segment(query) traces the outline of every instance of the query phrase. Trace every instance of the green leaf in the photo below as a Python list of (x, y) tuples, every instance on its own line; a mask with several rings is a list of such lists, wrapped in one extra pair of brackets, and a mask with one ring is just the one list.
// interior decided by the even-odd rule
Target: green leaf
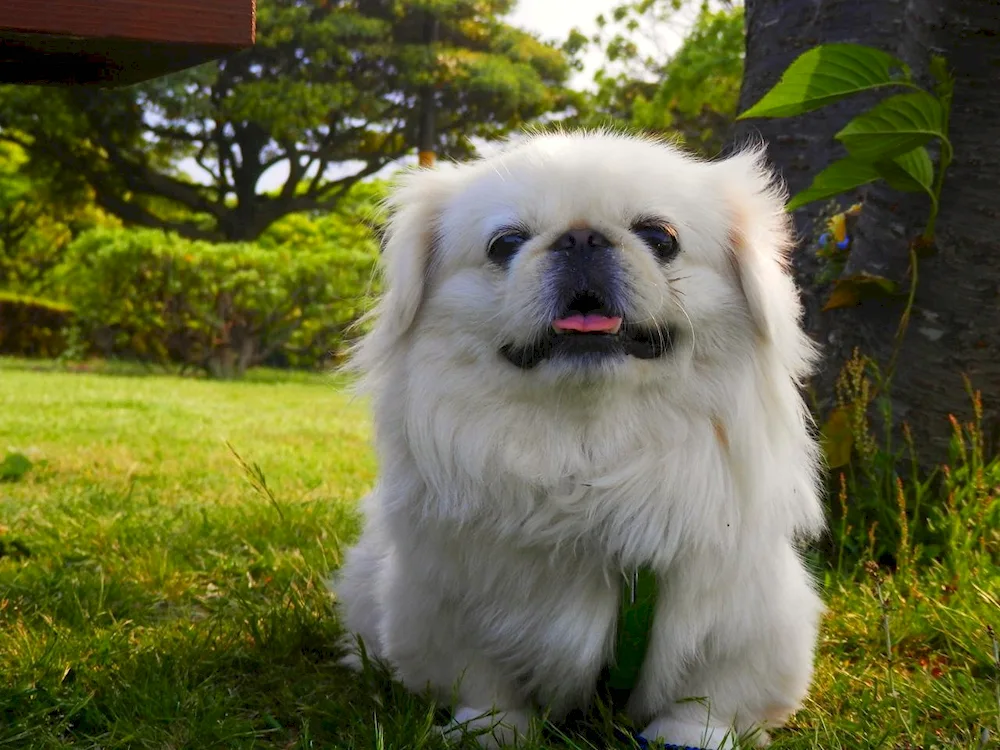
[(809, 203), (839, 195), (881, 178), (895, 189), (906, 192), (917, 192), (924, 191), (932, 196), (934, 169), (926, 148), (920, 147), (895, 158), (873, 164), (856, 160), (850, 157), (836, 161), (816, 175), (809, 187), (791, 197), (785, 209), (791, 211)]
[(622, 584), (616, 630), (616, 645), (607, 678), (608, 687), (618, 690), (631, 690), (635, 687), (650, 641), (650, 636), (658, 597), (659, 583), (655, 572), (646, 566), (637, 570), (633, 579)]
[(857, 306), (864, 299), (875, 297), (886, 297), (895, 295), (898, 291), (897, 284), (890, 279), (863, 271), (855, 274), (837, 279), (830, 296), (821, 311)]
[(6, 455), (2, 462), (0, 460), (0, 481), (18, 481), (32, 468), (33, 464), (27, 457), (20, 453), (16, 452), (11, 452)]
[(835, 137), (844, 144), (851, 156), (858, 160), (875, 162), (888, 159), (913, 150), (935, 137), (944, 137), (944, 114), (940, 103), (934, 96), (922, 91), (892, 96), (882, 101), (870, 110), (859, 115), (850, 121)]
[(737, 119), (756, 117), (787, 117), (802, 114), (836, 102), (853, 94), (886, 86), (910, 82), (909, 72), (906, 66), (894, 56), (867, 46), (851, 44), (826, 44), (811, 49), (801, 55), (788, 67), (777, 84), (752, 107), (739, 115)]
[(881, 176), (874, 165), (845, 158), (832, 163), (815, 176), (809, 187), (793, 196), (786, 205), (786, 210), (791, 211), (812, 202), (838, 195), (879, 179)]
[(877, 163), (873, 166), (892, 188), (905, 192), (925, 192), (933, 197), (934, 168), (926, 148), (921, 146), (887, 161)]
[(853, 447), (854, 437), (851, 425), (849, 412), (845, 407), (841, 406), (834, 409), (821, 429), (821, 443), (828, 468), (833, 469), (845, 466), (850, 462)]
[(938, 55), (932, 55), (929, 67), (929, 72), (936, 82), (940, 83), (947, 81), (950, 77), (946, 59), (942, 56)]
[(935, 82), (934, 90), (940, 100), (950, 102), (953, 93), (954, 85), (954, 78), (948, 66), (945, 58), (941, 56), (935, 55), (930, 58), (929, 71)]

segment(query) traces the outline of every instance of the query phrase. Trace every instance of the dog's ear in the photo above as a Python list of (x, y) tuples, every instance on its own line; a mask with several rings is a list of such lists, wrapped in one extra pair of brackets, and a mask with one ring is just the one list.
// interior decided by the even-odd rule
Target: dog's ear
[(446, 167), (433, 170), (421, 169), (407, 172), (398, 178), (384, 204), (388, 217), (381, 239), (382, 297), (367, 319), (372, 321), (371, 329), (354, 350), (349, 369), (370, 375), (378, 371), (413, 326), (423, 300), (439, 231), (440, 213), (451, 182), (452, 172)]
[(763, 147), (739, 153), (719, 163), (722, 181), (719, 192), (726, 197), (729, 217), (728, 248), (752, 321), (763, 344), (771, 348), (797, 380), (808, 374), (815, 357), (815, 347), (800, 327), (802, 308), (797, 288), (792, 278), (789, 255), (794, 246), (793, 223), (784, 208), (787, 193), (784, 186), (767, 164)]

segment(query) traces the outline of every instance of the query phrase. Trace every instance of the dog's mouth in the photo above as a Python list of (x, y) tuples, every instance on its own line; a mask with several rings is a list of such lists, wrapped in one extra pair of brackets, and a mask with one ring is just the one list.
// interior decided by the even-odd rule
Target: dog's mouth
[(549, 329), (533, 342), (525, 345), (508, 344), (499, 350), (502, 356), (520, 369), (531, 369), (547, 359), (568, 358), (593, 362), (608, 358), (629, 356), (641, 359), (655, 359), (665, 355), (673, 346), (673, 331), (670, 327), (639, 325), (612, 311), (596, 293), (585, 292), (575, 295), (553, 321)]

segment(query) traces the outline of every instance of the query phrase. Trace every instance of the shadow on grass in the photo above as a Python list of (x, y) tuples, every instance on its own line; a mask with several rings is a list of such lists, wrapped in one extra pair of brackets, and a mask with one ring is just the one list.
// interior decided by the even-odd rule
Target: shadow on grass
[[(31, 653), (22, 653), (15, 682), (0, 688), (0, 747), (37, 748), (76, 747), (127, 748), (197, 747), (330, 748), (409, 748), (439, 750), (449, 747), (434, 728), (448, 718), (429, 700), (409, 692), (374, 665), (359, 675), (339, 665), (341, 632), (331, 599), (319, 581), (297, 580), (254, 593), (238, 586), (224, 591), (201, 617), (175, 617), (157, 624), (117, 618), (109, 611), (84, 624), (53, 621), (47, 638), (36, 639)], [(610, 724), (579, 716), (545, 733), (544, 748), (609, 748)], [(128, 582), (108, 581), (109, 590), (120, 588)], [(460, 747), (479, 747), (470, 737)]]
[[(273, 611), (251, 624), (211, 618), (185, 631), (140, 648), (113, 662), (94, 661), (70, 666), (31, 684), (0, 688), (0, 746), (39, 748), (74, 746), (112, 748), (158, 747), (373, 748), (413, 748), (443, 750), (449, 747), (433, 728), (447, 718), (427, 699), (411, 694), (374, 666), (359, 675), (337, 664), (340, 651), (335, 645), (340, 632), (331, 613), (301, 613), (292, 608)], [(547, 732), (545, 748), (608, 747), (600, 733), (580, 718), (566, 731)], [(478, 747), (470, 737), (460, 747)]]

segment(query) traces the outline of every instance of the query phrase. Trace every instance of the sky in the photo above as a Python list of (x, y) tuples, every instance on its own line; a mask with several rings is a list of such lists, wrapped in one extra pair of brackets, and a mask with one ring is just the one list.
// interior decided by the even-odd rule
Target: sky
[[(507, 19), (513, 24), (538, 33), (544, 38), (562, 40), (566, 38), (574, 26), (590, 38), (597, 29), (596, 18), (600, 15), (610, 16), (612, 10), (623, 0), (519, 0), (515, 10)], [(603, 50), (591, 44), (584, 56), (585, 70), (570, 81), (575, 88), (585, 88), (591, 83), (593, 74), (603, 64)], [(659, 43), (667, 52), (677, 48), (692, 16), (686, 8), (678, 17), (678, 27), (659, 29), (657, 36)], [(572, 11), (568, 10), (572, 1)]]
[[(610, 12), (621, 0), (573, 0), (572, 3), (565, 0), (519, 0), (514, 12), (508, 19), (512, 24), (538, 33), (545, 39), (565, 40), (571, 30), (575, 27), (589, 37), (597, 30), (596, 19), (601, 14), (610, 15)], [(572, 84), (577, 87), (584, 87), (590, 83), (593, 73), (600, 67), (603, 60), (602, 50), (590, 46), (584, 59), (586, 69), (584, 73), (577, 75)]]
[[(537, 33), (545, 40), (563, 41), (574, 27), (589, 37), (597, 30), (596, 19), (600, 14), (608, 14), (621, 0), (548, 0), (520, 0), (515, 10), (507, 19), (512, 24)], [(585, 88), (591, 83), (594, 72), (602, 66), (603, 52), (591, 45), (583, 58), (585, 70), (575, 75), (571, 82), (574, 87)], [(287, 163), (279, 163), (263, 175), (257, 186), (259, 192), (272, 190), (283, 185), (288, 173)], [(202, 170), (191, 160), (185, 160), (180, 167), (194, 179), (204, 180), (197, 175)]]

